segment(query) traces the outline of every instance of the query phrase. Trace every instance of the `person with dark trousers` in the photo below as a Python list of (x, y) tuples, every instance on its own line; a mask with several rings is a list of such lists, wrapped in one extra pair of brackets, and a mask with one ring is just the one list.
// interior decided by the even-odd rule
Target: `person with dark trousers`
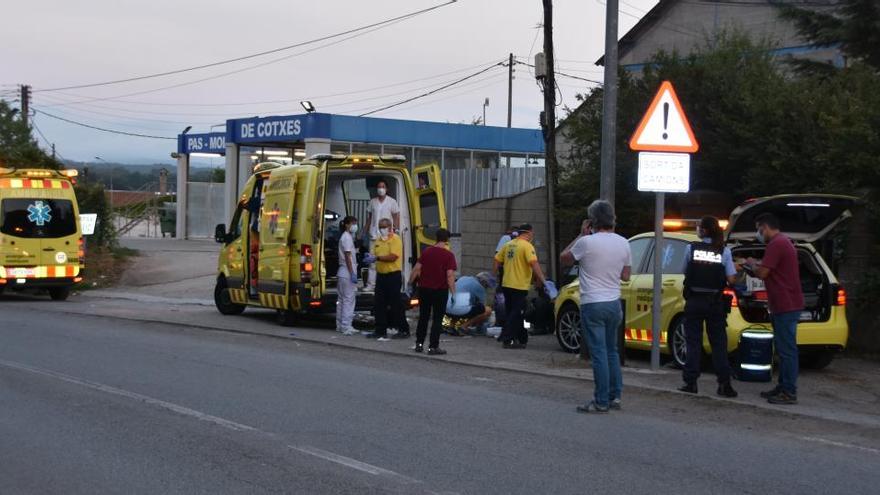
[(418, 279), (418, 292), (420, 303), (419, 314), (414, 351), (419, 353), (423, 352), (423, 345), (426, 337), (429, 319), (431, 323), (429, 346), (427, 353), (431, 355), (441, 355), (447, 352), (439, 347), (440, 335), (442, 331), (442, 323), (450, 293), (454, 298), (455, 292), (455, 272), (457, 268), (455, 257), (448, 247), (450, 233), (445, 229), (440, 228), (436, 233), (437, 243), (427, 249), (422, 253), (411, 274), (409, 282), (410, 287)]
[(697, 382), (700, 375), (704, 323), (712, 351), (712, 361), (718, 384), (717, 395), (725, 397), (735, 398), (737, 394), (731, 384), (731, 369), (727, 354), (728, 341), (726, 328), (727, 308), (723, 293), (724, 287), (735, 282), (736, 270), (730, 249), (724, 246), (724, 237), (717, 218), (707, 215), (701, 219), (696, 232), (702, 241), (691, 243), (686, 251), (686, 261), (684, 285), (684, 295), (685, 299), (684, 320), (686, 347), (686, 362), (683, 372), (684, 385), (678, 389), (687, 393), (698, 394)]
[(534, 277), (538, 282), (537, 286), (543, 289), (546, 285), (546, 281), (537, 258), (536, 251), (531, 242), (534, 237), (532, 226), (528, 224), (518, 226), (518, 236), (505, 244), (495, 257), (494, 262), (494, 271), (497, 275), (503, 264), (502, 286), (505, 302), (505, 323), (499, 338), (505, 349), (516, 349), (525, 348), (528, 342), (528, 333), (524, 326), (524, 312), (529, 288)]
[(797, 384), (799, 361), (797, 342), (797, 325), (805, 305), (800, 276), (798, 254), (790, 238), (782, 233), (779, 219), (771, 213), (765, 213), (756, 217), (757, 238), (758, 242), (767, 243), (763, 258), (760, 263), (750, 258), (747, 262), (749, 269), (765, 282), (776, 350), (779, 360), (779, 384), (773, 389), (760, 394), (772, 404), (792, 405), (797, 403)]
[(401, 290), (402, 286), (402, 269), (403, 251), (401, 238), (393, 232), (390, 219), (384, 218), (379, 221), (378, 228), (378, 236), (372, 247), (372, 252), (367, 261), (374, 261), (376, 266), (375, 311), (376, 326), (374, 332), (366, 336), (370, 338), (375, 338), (381, 341), (387, 340), (387, 331), (389, 324), (397, 328), (398, 332), (392, 337), (399, 339), (408, 338), (410, 334), (409, 326), (406, 319)]

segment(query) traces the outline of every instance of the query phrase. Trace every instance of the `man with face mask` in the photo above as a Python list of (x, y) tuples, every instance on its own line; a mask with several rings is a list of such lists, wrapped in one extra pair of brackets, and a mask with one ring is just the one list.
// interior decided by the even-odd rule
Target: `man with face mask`
[(356, 333), (352, 325), (355, 306), (355, 299), (358, 279), (357, 274), (357, 264), (355, 258), (354, 236), (358, 231), (357, 217), (347, 216), (341, 222), (342, 233), (339, 242), (339, 267), (337, 273), (337, 291), (338, 295), (336, 315), (337, 330), (345, 335), (352, 335)]
[(748, 269), (765, 282), (773, 331), (774, 343), (779, 360), (779, 385), (773, 389), (760, 394), (772, 404), (788, 405), (797, 404), (798, 353), (797, 342), (797, 324), (805, 304), (801, 285), (798, 254), (790, 239), (780, 232), (780, 220), (772, 213), (763, 213), (756, 218), (757, 238), (758, 242), (767, 243), (763, 258), (759, 263), (750, 257), (747, 263)]
[[(381, 180), (377, 183), (377, 196), (371, 199), (367, 220), (368, 233), (371, 245), (379, 238), (379, 223), (381, 219), (391, 219), (393, 230), (398, 231), (400, 223), (400, 211), (398, 203), (394, 198), (388, 195), (387, 181)], [(371, 291), (375, 290), (376, 280), (376, 271), (374, 267), (371, 267), (368, 273), (368, 280), (366, 290)]]
[(379, 221), (379, 236), (373, 244), (372, 252), (367, 261), (375, 261), (375, 268), (377, 275), (375, 293), (375, 331), (367, 336), (382, 341), (387, 340), (387, 329), (391, 326), (395, 327), (398, 331), (394, 338), (402, 339), (410, 337), (410, 329), (406, 319), (402, 296), (402, 266), (403, 258), (402, 239), (391, 230), (391, 220), (384, 218)]

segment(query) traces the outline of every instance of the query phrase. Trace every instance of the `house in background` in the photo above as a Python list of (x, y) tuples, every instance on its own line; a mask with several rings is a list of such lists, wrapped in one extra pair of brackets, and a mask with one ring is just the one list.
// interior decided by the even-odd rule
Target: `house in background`
[[(777, 5), (788, 4), (811, 10), (828, 11), (837, 8), (840, 0), (660, 0), (640, 21), (619, 40), (619, 65), (632, 72), (640, 72), (656, 52), (663, 50), (669, 52), (676, 51), (682, 55), (689, 55), (696, 47), (704, 46), (720, 32), (726, 29), (737, 29), (749, 35), (755, 40), (767, 40), (774, 45), (773, 53), (785, 57), (789, 56), (827, 63), (840, 67), (846, 64), (845, 56), (834, 46), (814, 46), (800, 36), (792, 23), (779, 17)], [(604, 56), (597, 61), (597, 65), (604, 65)]]

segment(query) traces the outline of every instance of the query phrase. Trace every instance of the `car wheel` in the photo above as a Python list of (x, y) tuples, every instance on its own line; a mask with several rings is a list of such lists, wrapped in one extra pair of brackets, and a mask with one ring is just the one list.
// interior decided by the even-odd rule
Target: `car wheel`
[(582, 345), (582, 331), (580, 311), (578, 307), (573, 304), (565, 304), (561, 309), (557, 319), (556, 330), (557, 339), (561, 348), (565, 351), (571, 353), (579, 353)]
[(687, 356), (686, 339), (684, 323), (684, 318), (678, 317), (673, 322), (668, 333), (667, 344), (669, 348), (669, 352), (674, 366), (680, 369), (684, 368), (686, 362)]
[(800, 366), (806, 369), (820, 370), (826, 368), (833, 360), (836, 354), (836, 352), (832, 350), (822, 350), (820, 351), (812, 351), (804, 353), (799, 357), (799, 362)]
[(53, 301), (65, 301), (69, 297), (70, 291), (70, 287), (54, 287), (48, 289), (50, 297)]
[(243, 313), (246, 307), (245, 305), (233, 303), (230, 295), (225, 277), (222, 276), (218, 278), (215, 286), (214, 297), (215, 305), (220, 313), (224, 315), (237, 315)]

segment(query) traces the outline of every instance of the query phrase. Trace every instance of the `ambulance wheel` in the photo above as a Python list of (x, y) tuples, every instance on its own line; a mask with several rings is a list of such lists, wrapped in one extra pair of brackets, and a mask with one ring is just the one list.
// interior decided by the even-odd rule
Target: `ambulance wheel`
[(668, 333), (668, 342), (669, 352), (673, 365), (677, 368), (681, 369), (685, 366), (687, 354), (685, 329), (684, 324), (684, 318), (680, 316), (673, 320)]
[(65, 301), (69, 297), (70, 293), (70, 287), (55, 287), (47, 289), (51, 299), (55, 301)]
[(568, 353), (579, 353), (582, 345), (582, 335), (581, 318), (579, 308), (573, 304), (567, 303), (562, 306), (557, 319), (556, 330), (556, 337), (561, 348)]
[(278, 323), (282, 326), (289, 327), (295, 326), (298, 321), (298, 316), (296, 312), (291, 310), (277, 310), (277, 319)]
[(219, 277), (215, 286), (214, 297), (215, 305), (220, 313), (224, 315), (237, 315), (243, 313), (246, 307), (245, 305), (237, 304), (232, 302), (225, 277)]

